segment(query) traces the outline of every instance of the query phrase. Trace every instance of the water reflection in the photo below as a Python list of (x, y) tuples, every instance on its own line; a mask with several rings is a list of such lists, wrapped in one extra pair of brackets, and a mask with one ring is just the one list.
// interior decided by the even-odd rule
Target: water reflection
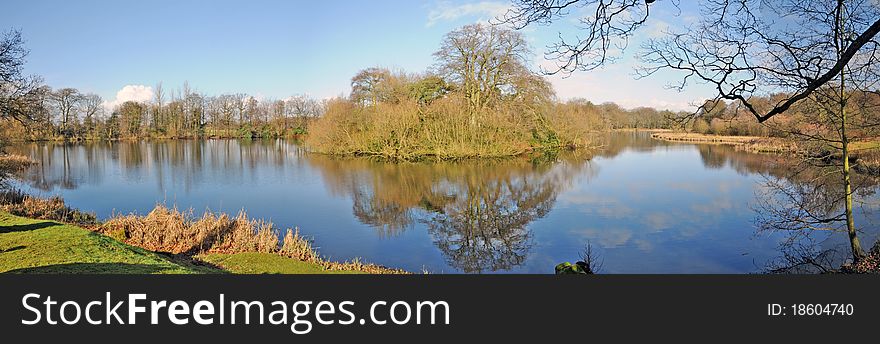
[[(31, 143), (8, 148), (12, 152), (33, 156), (39, 163), (22, 176), (33, 191), (64, 196), (73, 206), (94, 211), (103, 218), (114, 212), (147, 211), (157, 202), (171, 202), (180, 206), (234, 212), (244, 207), (254, 216), (270, 219), (282, 226), (298, 226), (314, 237), (322, 253), (341, 259), (361, 257), (373, 262), (418, 271), (423, 267), (436, 272), (551, 272), (556, 263), (574, 258), (588, 240), (604, 255), (606, 272), (750, 272), (775, 253), (779, 238), (772, 236), (756, 239), (753, 206), (765, 177), (805, 183), (789, 176), (792, 165), (779, 156), (752, 154), (721, 145), (694, 145), (653, 140), (647, 133), (616, 133), (599, 138), (605, 147), (597, 152), (562, 153), (547, 160), (527, 158), (498, 161), (422, 164), (391, 164), (361, 159), (339, 159), (307, 153), (294, 142), (279, 140), (190, 140), (96, 143), (61, 145)], [(869, 222), (863, 221), (866, 232), (876, 231)]]
[(307, 160), (310, 165), (318, 168), (327, 186), (337, 194), (346, 195), (353, 200), (352, 213), (363, 223), (374, 227), (380, 236), (395, 236), (419, 223), (423, 224), (450, 266), (465, 272), (480, 272), (506, 270), (524, 263), (531, 246), (529, 225), (532, 221), (544, 217), (552, 208), (558, 193), (566, 188), (576, 176), (589, 176), (595, 173), (586, 156), (581, 153), (561, 154), (555, 164), (533, 164), (529, 159), (460, 163), (410, 164), (391, 164), (361, 159), (338, 159), (317, 155), (308, 155)]

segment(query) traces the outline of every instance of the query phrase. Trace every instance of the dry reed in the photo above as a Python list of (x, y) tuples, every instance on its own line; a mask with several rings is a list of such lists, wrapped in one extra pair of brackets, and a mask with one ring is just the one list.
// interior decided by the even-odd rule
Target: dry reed
[(283, 241), (279, 242), (280, 231), (269, 221), (250, 219), (244, 211), (240, 211), (235, 217), (220, 213), (206, 212), (199, 218), (194, 218), (192, 210), (183, 211), (158, 204), (151, 212), (144, 216), (133, 214), (114, 216), (98, 228), (100, 232), (123, 241), (128, 244), (141, 247), (149, 250), (174, 254), (225, 253), (257, 252), (277, 254), (286, 257), (317, 264), (328, 270), (345, 270), (372, 273), (404, 273), (404, 271), (361, 262), (357, 260), (346, 262), (334, 262), (323, 259), (315, 250), (309, 240), (300, 235), (298, 230), (287, 229)]
[(75, 224), (83, 226), (91, 226), (97, 224), (96, 214), (84, 212), (68, 207), (61, 197), (56, 196), (45, 199), (34, 197), (21, 192), (20, 190), (13, 189), (0, 191), (0, 209), (1, 209), (14, 215), (37, 219), (51, 220), (56, 221)]

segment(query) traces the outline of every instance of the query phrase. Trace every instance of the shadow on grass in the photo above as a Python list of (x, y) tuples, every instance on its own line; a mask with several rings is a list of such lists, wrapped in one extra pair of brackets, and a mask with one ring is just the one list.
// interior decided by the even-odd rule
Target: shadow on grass
[(22, 225), (12, 225), (0, 226), (0, 234), (6, 233), (28, 231), (35, 230), (54, 226), (59, 225), (58, 223), (49, 221), (40, 222)]
[(26, 248), (26, 246), (20, 246), (17, 246), (6, 249), (0, 249), (0, 253), (5, 253), (14, 251)]
[(10, 270), (4, 273), (21, 274), (148, 274), (162, 272), (169, 268), (160, 266), (143, 264), (113, 263), (69, 263), (67, 264), (60, 264)]

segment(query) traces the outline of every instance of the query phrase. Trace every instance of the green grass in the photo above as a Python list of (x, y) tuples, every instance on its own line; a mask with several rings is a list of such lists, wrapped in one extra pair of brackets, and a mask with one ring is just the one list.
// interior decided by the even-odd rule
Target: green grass
[(316, 264), (267, 253), (207, 254), (197, 255), (196, 260), (153, 252), (117, 241), (112, 238), (78, 227), (52, 221), (23, 218), (0, 211), (0, 273), (100, 274), (104, 273), (121, 274), (141, 274), (168, 273), (191, 274), (198, 273), (301, 274), (354, 273), (347, 271), (329, 271)]
[(125, 244), (85, 229), (52, 221), (27, 219), (0, 211), (0, 272), (9, 273), (124, 273), (138, 274), (155, 273), (198, 273), (223, 272), (218, 269), (205, 266), (201, 266)]
[(241, 274), (257, 274), (261, 273), (276, 274), (355, 274), (361, 272), (351, 271), (342, 271), (326, 270), (321, 266), (316, 264), (283, 257), (276, 254), (268, 253), (246, 252), (245, 253), (225, 254), (209, 253), (196, 256), (199, 259), (214, 265), (221, 267), (230, 272)]
[(880, 149), (880, 140), (876, 140), (874, 141), (862, 141), (850, 142), (850, 149), (857, 151), (860, 150), (876, 150)]

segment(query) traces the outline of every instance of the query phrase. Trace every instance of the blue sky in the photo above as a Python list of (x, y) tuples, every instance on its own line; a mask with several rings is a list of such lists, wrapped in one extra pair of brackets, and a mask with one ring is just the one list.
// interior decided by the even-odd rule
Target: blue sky
[[(146, 98), (153, 85), (161, 81), (166, 92), (178, 88), (186, 81), (197, 90), (209, 94), (240, 92), (266, 98), (280, 98), (303, 93), (322, 98), (349, 93), (349, 79), (360, 69), (379, 66), (415, 72), (427, 69), (433, 62), (432, 55), (445, 33), (466, 24), (488, 20), (503, 12), (509, 3), (504, 1), (155, 1), (24, 1), (6, 4), (0, 16), (0, 30), (21, 29), (29, 49), (27, 72), (40, 75), (53, 87), (75, 87), (83, 91), (97, 93), (109, 101)], [(599, 103), (612, 100), (626, 107), (651, 106), (662, 108), (682, 109), (707, 94), (698, 88), (681, 93), (663, 88), (677, 75), (663, 74), (647, 79), (633, 80), (634, 48), (620, 62), (598, 71), (577, 73), (567, 78), (555, 76), (550, 79), (561, 99), (580, 97)], [(535, 65), (543, 63), (542, 51), (560, 33), (572, 35), (577, 33), (573, 17), (549, 27), (537, 26), (524, 31), (536, 54)], [(646, 31), (646, 37), (654, 34), (670, 23), (688, 19), (691, 9), (683, 9), (679, 16), (673, 16), (674, 9), (657, 11)]]

